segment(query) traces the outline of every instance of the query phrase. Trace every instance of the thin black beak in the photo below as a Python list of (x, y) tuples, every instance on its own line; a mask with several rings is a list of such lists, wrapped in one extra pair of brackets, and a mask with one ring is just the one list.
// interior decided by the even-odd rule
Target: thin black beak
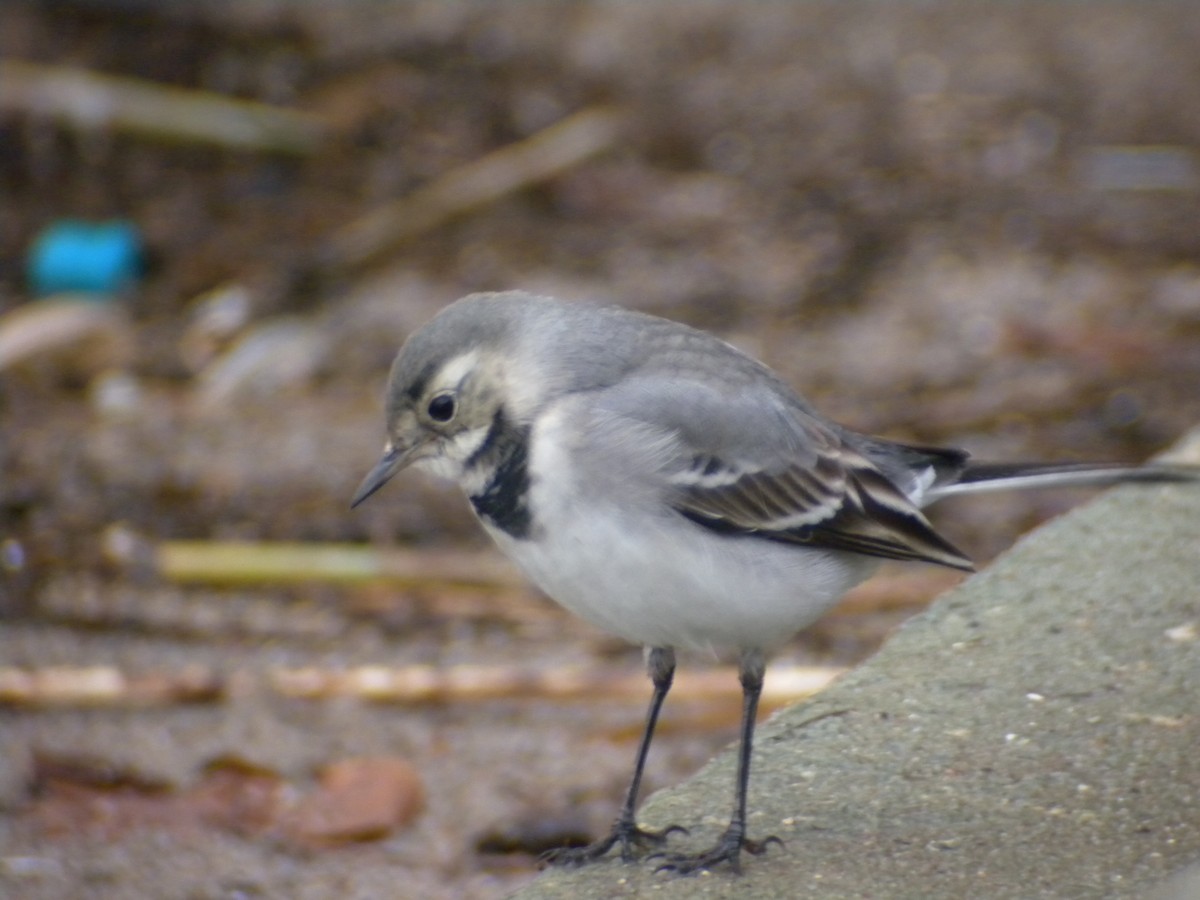
[(352, 509), (356, 507), (381, 488), (410, 460), (410, 453), (400, 448), (394, 447), (389, 443), (380, 459), (363, 480), (356, 491), (350, 505)]

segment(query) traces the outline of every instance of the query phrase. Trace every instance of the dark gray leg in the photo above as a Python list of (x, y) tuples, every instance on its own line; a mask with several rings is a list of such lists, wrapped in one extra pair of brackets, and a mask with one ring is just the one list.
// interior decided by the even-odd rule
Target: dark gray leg
[(747, 799), (753, 738), (758, 704), (762, 689), (766, 658), (760, 650), (749, 650), (742, 653), (739, 676), (743, 691), (743, 708), (734, 809), (727, 830), (713, 847), (696, 855), (677, 854), (669, 855), (660, 869), (688, 874), (712, 868), (722, 862), (728, 863), (734, 872), (740, 872), (740, 854), (743, 850), (754, 855), (762, 854), (771, 843), (782, 844), (779, 838), (771, 836), (761, 841), (750, 840), (745, 836)]
[(612, 829), (608, 835), (583, 847), (554, 849), (542, 855), (541, 862), (553, 865), (582, 865), (603, 857), (616, 845), (620, 844), (622, 860), (630, 862), (636, 858), (635, 850), (662, 845), (672, 832), (687, 832), (679, 826), (671, 826), (661, 831), (648, 831), (637, 827), (635, 814), (644, 769), (660, 710), (672, 684), (676, 663), (673, 649), (658, 647), (650, 649), (647, 660), (648, 671), (654, 688), (643, 733), (636, 755), (633, 778)]

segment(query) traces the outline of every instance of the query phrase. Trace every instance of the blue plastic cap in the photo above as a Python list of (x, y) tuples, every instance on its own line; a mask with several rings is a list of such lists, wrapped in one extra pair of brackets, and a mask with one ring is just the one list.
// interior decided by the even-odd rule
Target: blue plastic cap
[(124, 219), (98, 223), (75, 220), (60, 220), (45, 228), (32, 242), (27, 261), (27, 276), (30, 289), (37, 296), (66, 292), (105, 294), (118, 293), (135, 283), (142, 273), (143, 251), (140, 233), (136, 225)]

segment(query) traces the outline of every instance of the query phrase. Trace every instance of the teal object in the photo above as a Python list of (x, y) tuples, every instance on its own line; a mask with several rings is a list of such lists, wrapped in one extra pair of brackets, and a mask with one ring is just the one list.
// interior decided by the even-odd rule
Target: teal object
[(143, 247), (140, 233), (136, 225), (126, 220), (91, 222), (79, 220), (60, 220), (48, 226), (35, 238), (30, 248), (27, 261), (27, 278), (30, 290), (37, 296), (68, 292), (103, 294), (108, 295), (122, 291), (136, 282), (143, 272)]

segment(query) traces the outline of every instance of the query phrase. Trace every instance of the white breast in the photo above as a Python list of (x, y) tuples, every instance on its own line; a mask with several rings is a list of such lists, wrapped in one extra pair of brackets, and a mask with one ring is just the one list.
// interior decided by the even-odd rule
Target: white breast
[(784, 544), (752, 537), (719, 535), (689, 521), (667, 507), (632, 461), (626, 478), (610, 457), (599, 476), (584, 454), (598, 450), (571, 427), (569, 406), (542, 416), (531, 436), (530, 469), (533, 476), (530, 504), (535, 530), (531, 540), (518, 540), (489, 528), (499, 547), (548, 595), (589, 622), (633, 642), (656, 646), (716, 649), (769, 648), (786, 640), (820, 616), (851, 587), (872, 573), (874, 561), (857, 555)]

